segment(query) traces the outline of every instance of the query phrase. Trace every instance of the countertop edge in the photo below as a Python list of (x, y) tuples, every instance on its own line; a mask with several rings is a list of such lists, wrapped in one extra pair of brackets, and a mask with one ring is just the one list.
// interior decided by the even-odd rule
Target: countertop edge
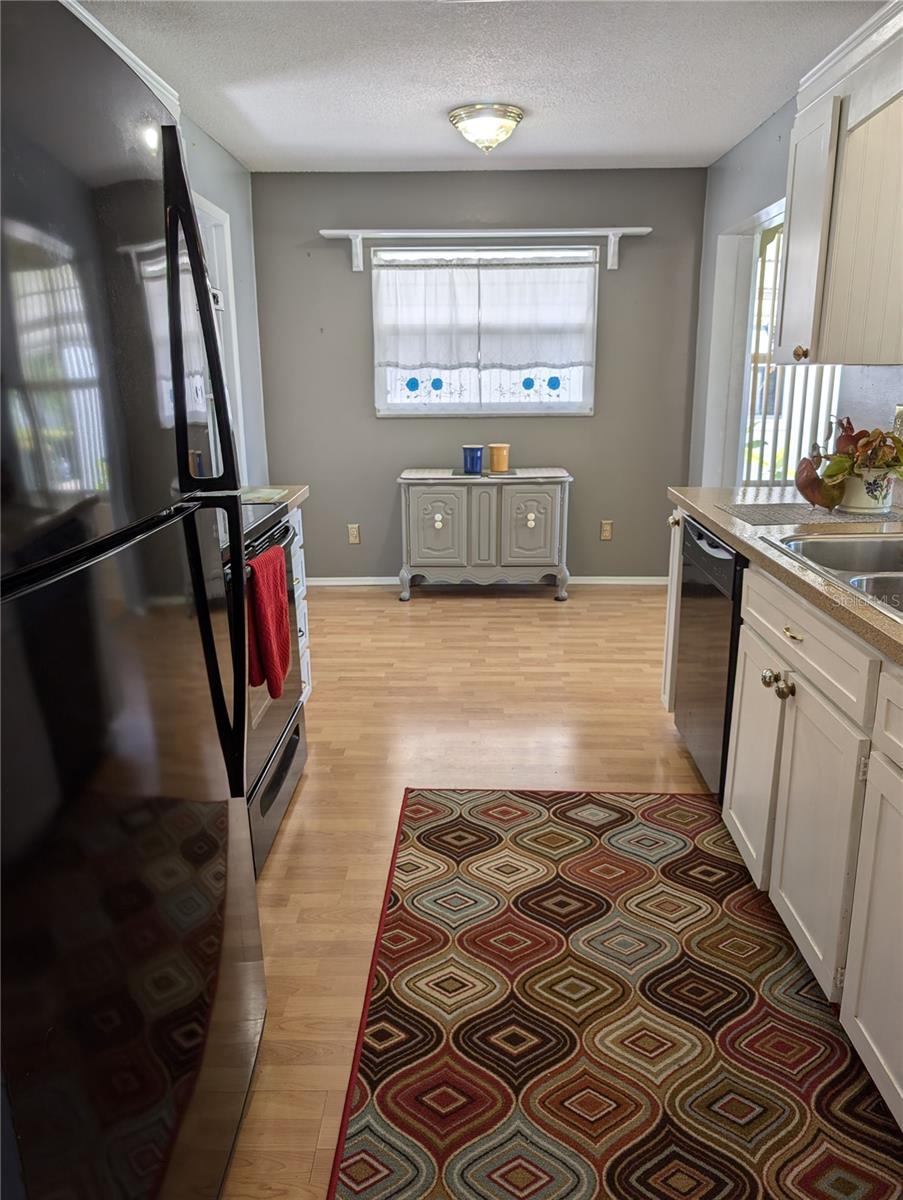
[[(762, 540), (764, 536), (775, 537), (798, 531), (800, 526), (752, 526), (724, 511), (719, 517), (714, 496), (705, 504), (698, 503), (683, 487), (667, 488), (667, 497), (673, 504), (711, 530), (750, 561), (806, 600), (820, 611), (881, 654), (899, 665), (903, 665), (903, 627), (893, 616), (885, 615), (863, 600), (860, 611), (851, 606), (851, 596), (847, 590), (769, 546)], [(721, 493), (721, 489), (688, 489), (692, 491), (710, 491)], [(825, 532), (822, 525), (812, 531)], [(745, 527), (746, 532), (736, 526)]]

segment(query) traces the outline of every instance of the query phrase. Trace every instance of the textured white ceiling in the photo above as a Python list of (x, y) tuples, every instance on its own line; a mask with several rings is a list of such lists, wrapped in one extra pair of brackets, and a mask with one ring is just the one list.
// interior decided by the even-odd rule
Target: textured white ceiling
[[(709, 165), (793, 95), (800, 77), (878, 8), (877, 3), (834, 0), (675, 0), (639, 2), (513, 0), (491, 3), (451, 3), (446, 0), (174, 0), (89, 0), (86, 7), (179, 92), (185, 112), (252, 170), (296, 171), (437, 170)], [(528, 116), (510, 140), (487, 157), (463, 140), (445, 118), (451, 106), (477, 100), (505, 101), (523, 106)]]

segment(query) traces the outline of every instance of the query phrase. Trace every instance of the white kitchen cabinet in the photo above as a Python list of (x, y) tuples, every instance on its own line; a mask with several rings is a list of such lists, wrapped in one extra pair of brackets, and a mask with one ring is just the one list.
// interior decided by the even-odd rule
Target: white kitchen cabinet
[(828, 242), (840, 105), (839, 97), (827, 95), (797, 116), (790, 140), (784, 244), (780, 290), (781, 302), (774, 356), (777, 362), (791, 363), (810, 359), (816, 346)]
[(903, 94), (842, 137), (838, 153), (835, 193), (824, 293), (824, 314), (818, 342), (820, 361), (844, 363), (892, 364), (903, 362)]
[(852, 36), (801, 81), (789, 154), (784, 246), (774, 358), (777, 362), (898, 363), (903, 360), (903, 302), (900, 109), (903, 92), (903, 6), (896, 0), (880, 9)]
[(670, 530), (670, 549), (664, 651), (662, 679), (662, 702), (667, 712), (673, 712), (675, 707), (676, 671), (676, 650), (680, 612), (680, 603), (682, 579), (682, 513), (676, 508), (668, 519)]
[(776, 677), (785, 673), (786, 667), (774, 650), (747, 624), (740, 631), (731, 724), (732, 733), (728, 753), (723, 801), (723, 819), (757, 887), (767, 889), (769, 882), (776, 797), (785, 705), (775, 694), (773, 686), (763, 686), (763, 678), (768, 682), (767, 672)]
[(849, 942), (849, 949), (841, 1010), (841, 1022), (897, 1122), (903, 1126), (903, 869), (903, 771), (880, 753), (874, 751), (870, 761), (861, 832)]
[(829, 1000), (838, 1001), (842, 988), (853, 886), (865, 784), (865, 772), (870, 740), (799, 674), (791, 674), (794, 692), (786, 701), (769, 895)]

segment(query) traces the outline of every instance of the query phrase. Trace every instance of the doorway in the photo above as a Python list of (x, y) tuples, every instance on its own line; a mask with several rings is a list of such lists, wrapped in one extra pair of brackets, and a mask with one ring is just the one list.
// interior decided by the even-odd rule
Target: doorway
[(231, 421), (235, 436), (240, 482), (246, 485), (248, 478), (235, 297), (230, 219), (228, 212), (195, 192), (193, 198), (205, 256), (228, 396)]

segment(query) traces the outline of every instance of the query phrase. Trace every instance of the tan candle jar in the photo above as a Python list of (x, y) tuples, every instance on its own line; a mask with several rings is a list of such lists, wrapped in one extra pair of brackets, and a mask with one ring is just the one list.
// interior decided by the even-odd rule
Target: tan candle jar
[(509, 469), (510, 445), (506, 443), (489, 443), (489, 466), (490, 472), (497, 473), (507, 472)]

